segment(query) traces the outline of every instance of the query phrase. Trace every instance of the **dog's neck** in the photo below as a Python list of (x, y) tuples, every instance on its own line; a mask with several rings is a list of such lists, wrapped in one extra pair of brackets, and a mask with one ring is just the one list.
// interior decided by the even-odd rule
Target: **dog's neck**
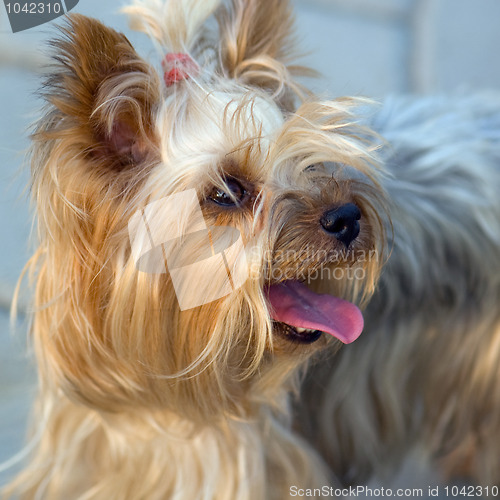
[[(55, 500), (92, 494), (88, 488), (99, 493), (99, 498), (137, 498), (147, 489), (149, 499), (175, 498), (182, 493), (182, 498), (253, 499), (280, 499), (289, 496), (289, 491), (277, 491), (278, 485), (296, 485), (300, 487), (319, 487), (329, 484), (328, 476), (316, 455), (273, 410), (263, 405), (259, 417), (249, 421), (222, 419), (219, 424), (200, 428), (187, 421), (168, 413), (155, 412), (103, 414), (71, 402), (59, 392), (40, 398), (45, 420), (33, 468), (28, 469), (18, 480), (31, 483), (33, 492), (40, 487), (45, 488), (45, 497)], [(68, 467), (74, 471), (68, 474)]]

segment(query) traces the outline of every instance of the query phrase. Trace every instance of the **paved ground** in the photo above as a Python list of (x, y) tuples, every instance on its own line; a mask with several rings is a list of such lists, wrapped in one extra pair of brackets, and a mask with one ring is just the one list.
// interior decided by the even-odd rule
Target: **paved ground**
[[(300, 45), (304, 52), (310, 52), (303, 60), (324, 74), (325, 78), (315, 84), (316, 88), (327, 95), (360, 94), (381, 98), (390, 93), (413, 92), (446, 92), (464, 86), (474, 89), (500, 88), (500, 66), (497, 55), (500, 47), (500, 2), (496, 0), (353, 0), (296, 0)], [(16, 280), (29, 254), (27, 242), (30, 231), (29, 212), (23, 189), (27, 182), (27, 174), (20, 171), (24, 151), (27, 146), (27, 126), (37, 115), (39, 104), (33, 93), (38, 83), (37, 69), (39, 44), (53, 28), (49, 26), (14, 35), (9, 32), (4, 11), (0, 4), (0, 163), (0, 463), (20, 448), (26, 420), (28, 405), (33, 393), (34, 375), (22, 353), (25, 345), (23, 328), (15, 338), (10, 337), (6, 310)], [(125, 19), (114, 14), (118, 3), (98, 0), (81, 0), (76, 11), (99, 17), (118, 29), (127, 31)], [(131, 38), (151, 60), (158, 59), (143, 36), (132, 33)]]

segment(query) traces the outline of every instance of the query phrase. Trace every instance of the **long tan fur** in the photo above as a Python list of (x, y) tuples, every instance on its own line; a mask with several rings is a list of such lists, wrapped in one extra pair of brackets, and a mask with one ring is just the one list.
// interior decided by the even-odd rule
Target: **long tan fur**
[[(338, 343), (324, 336), (313, 345), (298, 345), (275, 332), (265, 291), (266, 285), (326, 265), (336, 269), (356, 267), (364, 272), (361, 278), (344, 282), (316, 279), (310, 286), (352, 298), (372, 292), (382, 261), (331, 260), (331, 250), (342, 246), (320, 228), (319, 217), (334, 203), (356, 202), (363, 214), (359, 237), (353, 244), (354, 253), (383, 252), (382, 201), (374, 142), (368, 130), (358, 125), (355, 116), (356, 100), (307, 101), (293, 111), (285, 111), (281, 97), (265, 83), (277, 78), (273, 67), (283, 67), (285, 30), (272, 37), (269, 22), (256, 30), (247, 24), (258, 8), (262, 20), (281, 12), (288, 17), (287, 3), (237, 2), (227, 11), (217, 13), (223, 21), (222, 38), (198, 61), (200, 72), (168, 89), (154, 68), (139, 57), (124, 36), (91, 19), (73, 15), (53, 45), (55, 66), (44, 91), (48, 107), (32, 138), (32, 193), (37, 214), (39, 249), (30, 266), (36, 282), (32, 334), (39, 369), (40, 387), (34, 414), (33, 452), (25, 468), (4, 493), (24, 499), (79, 500), (197, 499), (238, 500), (286, 498), (291, 485), (310, 487), (332, 484), (333, 478), (314, 451), (291, 427), (289, 406), (302, 370), (315, 352)], [(208, 226), (235, 226), (249, 248), (250, 278), (231, 295), (185, 311), (180, 309), (169, 274), (140, 272), (133, 258), (128, 228), (131, 218), (157, 200), (194, 188)], [(173, 2), (136, 2), (130, 10), (136, 26), (150, 34), (168, 50), (188, 50), (193, 58), (212, 35), (201, 27), (217, 2), (184, 0)], [(213, 190), (227, 189), (227, 177), (238, 178), (248, 190), (248, 203), (236, 210), (222, 209), (208, 199)], [(270, 63), (258, 69), (259, 78), (242, 78), (245, 61)], [(195, 262), (200, 256), (199, 244), (191, 244), (180, 256)], [(299, 255), (309, 245), (324, 251), (304, 262)], [(283, 261), (276, 258), (278, 250), (296, 251), (296, 257)], [(199, 290), (200, 278), (185, 285)], [(347, 176), (348, 166), (357, 175)]]

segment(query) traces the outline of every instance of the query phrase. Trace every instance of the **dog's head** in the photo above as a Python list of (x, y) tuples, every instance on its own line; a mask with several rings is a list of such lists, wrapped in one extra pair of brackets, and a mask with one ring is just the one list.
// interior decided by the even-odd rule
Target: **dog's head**
[[(219, 6), (217, 0), (138, 2), (128, 9), (134, 26), (152, 35), (165, 52), (161, 73), (141, 59), (124, 36), (94, 20), (74, 15), (54, 45), (56, 65), (44, 91), (49, 105), (34, 135), (33, 164), (33, 192), (37, 205), (40, 241), (34, 332), (44, 381), (57, 381), (71, 397), (97, 408), (116, 411), (125, 408), (165, 408), (192, 419), (205, 420), (225, 414), (244, 416), (263, 400), (275, 398), (288, 376), (320, 347), (354, 340), (363, 328), (360, 312), (351, 302), (370, 295), (379, 273), (383, 249), (382, 199), (371, 132), (358, 124), (354, 114), (359, 101), (346, 98), (332, 101), (316, 100), (293, 80), (296, 67), (289, 65), (291, 13), (285, 0), (234, 0), (230, 6)], [(219, 23), (205, 23), (214, 12)]]

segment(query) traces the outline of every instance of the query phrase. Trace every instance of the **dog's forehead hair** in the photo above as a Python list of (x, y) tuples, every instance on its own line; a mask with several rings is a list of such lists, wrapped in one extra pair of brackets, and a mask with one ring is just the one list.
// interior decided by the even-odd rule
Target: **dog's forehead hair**
[(161, 144), (162, 163), (175, 174), (196, 175), (201, 182), (205, 176), (213, 177), (214, 171), (222, 172), (229, 167), (234, 175), (237, 169), (244, 170), (249, 178), (261, 178), (269, 151), (282, 129), (285, 122), (284, 115), (273, 99), (263, 93), (235, 87), (226, 91), (218, 90), (210, 92), (199, 88), (192, 88), (185, 94), (176, 94), (167, 99), (160, 110), (156, 122)]

